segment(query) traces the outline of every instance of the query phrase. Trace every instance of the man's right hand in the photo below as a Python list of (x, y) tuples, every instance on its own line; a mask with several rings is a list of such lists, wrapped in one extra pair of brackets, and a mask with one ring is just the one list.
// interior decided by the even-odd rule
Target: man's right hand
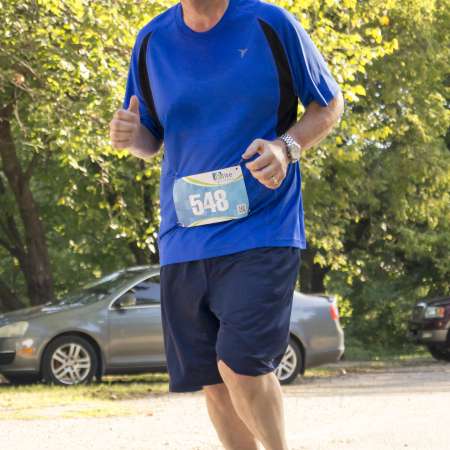
[(110, 137), (113, 148), (118, 149), (128, 148), (133, 146), (135, 139), (140, 127), (140, 123), (139, 102), (137, 97), (133, 95), (130, 100), (128, 110), (122, 109), (117, 110), (110, 123)]

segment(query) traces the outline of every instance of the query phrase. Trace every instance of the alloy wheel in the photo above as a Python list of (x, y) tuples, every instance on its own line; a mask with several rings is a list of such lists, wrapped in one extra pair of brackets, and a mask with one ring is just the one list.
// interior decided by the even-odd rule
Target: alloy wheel
[(81, 383), (86, 378), (90, 371), (92, 363), (90, 355), (84, 347), (77, 343), (70, 342), (60, 345), (53, 353), (51, 359), (51, 369), (54, 376), (61, 384), (71, 385)]
[(298, 363), (298, 357), (292, 346), (289, 343), (281, 361), (277, 368), (275, 370), (275, 374), (280, 382), (289, 379), (297, 369)]

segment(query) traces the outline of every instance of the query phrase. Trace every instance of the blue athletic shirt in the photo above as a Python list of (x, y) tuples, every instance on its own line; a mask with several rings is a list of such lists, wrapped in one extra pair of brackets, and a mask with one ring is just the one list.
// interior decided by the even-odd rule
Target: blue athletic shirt
[[(294, 124), (297, 117), (298, 99), (305, 107), (313, 100), (325, 107), (340, 89), (330, 72), (324, 59), (306, 32), (292, 14), (280, 7), (258, 0), (230, 0), (224, 15), (213, 28), (205, 32), (195, 32), (185, 24), (181, 4), (177, 4), (153, 19), (139, 31), (133, 47), (123, 107), (128, 108), (131, 95), (138, 96), (142, 124), (159, 140), (164, 141), (164, 154), (161, 171), (160, 194), (161, 223), (158, 238), (161, 265), (220, 256), (258, 247), (275, 246), (306, 248), (299, 162), (289, 165), (286, 177), (277, 189), (269, 189), (254, 178), (241, 160), (241, 155), (255, 138), (274, 140)], [(251, 211), (247, 217), (218, 223), (184, 228), (178, 224), (173, 197), (173, 184), (177, 178), (232, 166), (241, 163)]]

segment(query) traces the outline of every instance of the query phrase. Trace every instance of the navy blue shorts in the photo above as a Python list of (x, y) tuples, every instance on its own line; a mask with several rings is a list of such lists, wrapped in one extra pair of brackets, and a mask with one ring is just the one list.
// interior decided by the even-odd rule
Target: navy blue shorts
[(274, 371), (280, 362), (288, 344), (293, 292), (300, 265), (300, 249), (292, 247), (264, 247), (207, 259), (161, 266), (161, 310), (165, 349), (170, 382), (169, 392), (188, 392), (201, 390), (204, 385), (223, 383), (216, 363), (221, 359), (237, 373), (254, 376)]

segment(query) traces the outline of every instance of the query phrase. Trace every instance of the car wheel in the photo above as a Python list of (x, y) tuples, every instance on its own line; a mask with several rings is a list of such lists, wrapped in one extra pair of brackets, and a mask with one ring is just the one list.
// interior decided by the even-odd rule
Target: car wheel
[(40, 374), (2, 374), (5, 379), (12, 385), (26, 385), (40, 382), (41, 378)]
[(279, 365), (275, 370), (275, 374), (279, 380), (280, 384), (288, 384), (292, 382), (298, 375), (302, 369), (302, 352), (299, 345), (291, 336), (289, 342), (283, 357)]
[(450, 362), (450, 348), (448, 348), (444, 346), (428, 345), (428, 349), (433, 357), (437, 360), (442, 360)]
[(57, 338), (51, 342), (45, 351), (42, 362), (42, 369), (44, 381), (48, 384), (67, 385), (86, 384), (91, 383), (97, 371), (98, 361), (96, 352), (92, 345), (85, 339), (81, 337), (73, 335), (65, 335)]

